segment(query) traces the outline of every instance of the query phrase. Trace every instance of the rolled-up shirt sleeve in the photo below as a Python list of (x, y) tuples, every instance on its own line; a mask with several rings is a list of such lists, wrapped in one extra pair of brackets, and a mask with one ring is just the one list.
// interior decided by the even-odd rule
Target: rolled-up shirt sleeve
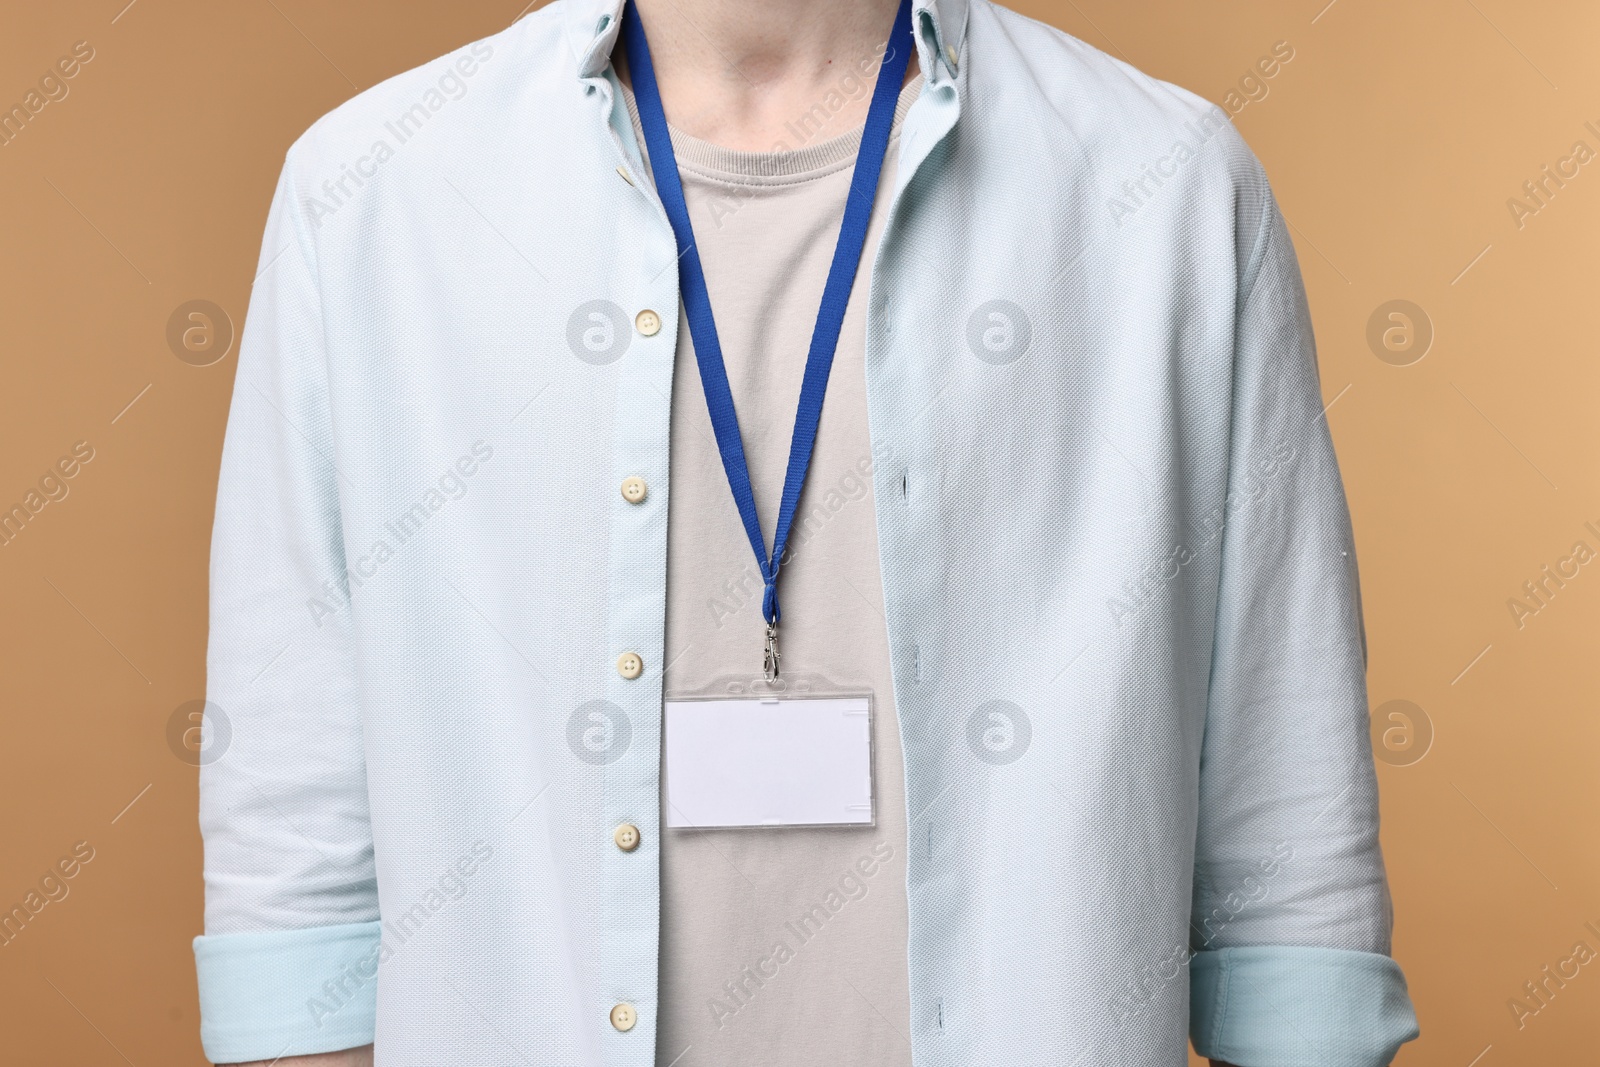
[(1418, 1030), (1403, 976), (1390, 954), (1391, 907), (1380, 848), (1377, 790), (1368, 730), (1365, 642), (1351, 524), (1323, 406), (1309, 313), (1296, 257), (1283, 219), (1269, 192), (1239, 289), (1227, 508), (1213, 661), (1202, 755), (1191, 937), (1191, 1035), (1198, 1053), (1244, 1067), (1382, 1067)]
[(200, 774), (200, 823), (204, 841), (205, 934), (195, 939), (204, 1049), (215, 1063), (263, 1060), (360, 1046), (373, 1040), (379, 923), (361, 731), (358, 716), (340, 507), (340, 484), (330, 408), (328, 365), (313, 243), (298, 208), (292, 151), (274, 196), (244, 331), (221, 465), (211, 556), (207, 706)]

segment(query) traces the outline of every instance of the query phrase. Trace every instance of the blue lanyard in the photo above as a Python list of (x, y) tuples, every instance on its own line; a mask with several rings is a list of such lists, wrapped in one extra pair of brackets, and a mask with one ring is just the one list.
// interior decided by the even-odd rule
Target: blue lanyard
[(838, 241), (829, 271), (807, 359), (771, 557), (766, 553), (737, 419), (704, 274), (698, 253), (642, 22), (633, 0), (627, 0), (622, 30), (634, 95), (658, 193), (679, 247), (680, 287), (713, 429), (732, 493), (764, 579), (763, 614), (768, 626), (763, 669), (769, 682), (778, 678), (777, 628), (780, 616), (776, 589), (779, 569), (812, 455), (827, 383), (850, 294), (857, 273), (899, 95), (912, 46), (910, 0), (901, 0), (862, 135)]

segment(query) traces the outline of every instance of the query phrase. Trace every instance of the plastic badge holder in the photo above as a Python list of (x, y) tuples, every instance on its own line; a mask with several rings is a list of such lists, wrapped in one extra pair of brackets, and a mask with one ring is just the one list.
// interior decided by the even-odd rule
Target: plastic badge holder
[(770, 685), (762, 678), (724, 678), (697, 692), (670, 695), (665, 702), (663, 732), (664, 822), (668, 829), (755, 828), (838, 826), (869, 827), (875, 825), (873, 786), (873, 698), (867, 686), (834, 684), (821, 677), (794, 675)]

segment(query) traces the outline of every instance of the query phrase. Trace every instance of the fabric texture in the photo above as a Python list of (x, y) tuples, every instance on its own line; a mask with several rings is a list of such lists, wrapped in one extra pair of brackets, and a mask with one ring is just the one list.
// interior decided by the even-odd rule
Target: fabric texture
[[(1392, 966), (1352, 535), (1320, 395), (1310, 323), (1293, 247), (1260, 165), (1219, 110), (1051, 29), (981, 0), (915, 0), (920, 92), (904, 118), (861, 328), (884, 621), (904, 763), (909, 1041), (916, 1063), (1182, 1064), (1188, 1032), (1276, 1064), (1320, 1048), (1325, 1067), (1377, 1067), (1417, 1030), (1398, 968)], [(680, 326), (675, 247), (609, 73), (619, 2), (558, 0), (492, 37), (368, 90), (321, 120), (290, 149), (267, 222), (222, 458), (213, 549), (206, 760), (200, 771), (207, 930), (196, 944), (208, 1055), (259, 1059), (376, 1040), (378, 1064), (650, 1065), (656, 1054), (661, 903), (660, 720), (665, 660), (672, 392)], [(651, 487), (639, 505), (618, 491), (634, 475)], [(612, 840), (625, 821), (642, 833), (632, 852)], [(619, 1002), (638, 1015), (626, 1031), (610, 1022)], [(643, 659), (637, 678), (618, 671), (623, 652)]]
[[(372, 922), (284, 931), (272, 930), (197, 939), (195, 947), (199, 971), (210, 978), (199, 987), (203, 1044), (212, 1062), (225, 1064), (262, 1059), (261, 1048), (276, 1047), (272, 1060), (370, 1043), (376, 1004), (379, 924)], [(325, 976), (326, 988), (313, 991), (320, 1003), (311, 1032), (299, 1020), (307, 976)], [(296, 1019), (296, 1025), (285, 1026), (285, 1019)]]
[[(904, 785), (875, 527), (865, 365), (867, 279), (863, 270), (850, 296), (821, 417), (812, 468), (800, 501), (782, 573), (784, 682), (802, 692), (866, 692), (872, 695), (875, 826), (762, 830), (667, 830), (661, 839), (661, 946), (656, 1067), (743, 1067), (755, 1063), (823, 1067), (854, 1063), (909, 1067)], [(861, 134), (828, 124), (801, 128), (772, 152), (734, 152), (674, 131), (674, 150), (718, 325), (763, 532), (773, 531), (807, 353)], [(762, 580), (724, 476), (689, 334), (678, 333), (671, 416), (665, 676), (667, 699), (761, 691)], [(889, 155), (866, 242), (867, 264), (881, 233), (895, 172)], [(922, 88), (915, 78), (901, 90), (895, 122), (901, 121)], [(622, 90), (636, 128), (632, 95)]]
[(1244, 946), (1203, 953), (1195, 959), (1194, 972), (1193, 1042), (1199, 1054), (1237, 1065), (1269, 1064), (1275, 1067), (1315, 1067), (1340, 1060), (1376, 1063), (1391, 1055), (1392, 1029), (1372, 1026), (1373, 1020), (1403, 1021), (1412, 1014), (1404, 980), (1395, 961), (1383, 955), (1307, 948), (1289, 956), (1270, 947)]

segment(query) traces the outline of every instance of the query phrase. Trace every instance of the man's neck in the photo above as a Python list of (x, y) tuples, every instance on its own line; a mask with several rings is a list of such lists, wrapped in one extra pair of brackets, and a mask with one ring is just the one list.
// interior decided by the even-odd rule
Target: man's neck
[[(793, 149), (842, 134), (865, 123), (880, 62), (899, 0), (635, 0), (647, 32), (655, 74), (669, 123), (683, 132), (727, 148), (751, 151)], [(621, 77), (628, 78), (620, 45), (614, 54)], [(917, 56), (911, 55), (906, 78), (914, 77)]]

